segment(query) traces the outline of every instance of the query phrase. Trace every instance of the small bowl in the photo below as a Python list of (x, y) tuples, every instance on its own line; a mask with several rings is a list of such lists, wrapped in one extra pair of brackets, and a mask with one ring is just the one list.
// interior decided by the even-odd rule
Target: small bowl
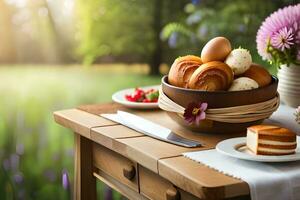
[[(266, 101), (271, 99), (275, 97), (277, 92), (278, 80), (275, 76), (272, 76), (272, 83), (264, 87), (259, 88), (250, 90), (238, 91), (203, 91), (199, 90), (182, 88), (171, 85), (168, 82), (168, 76), (164, 76), (162, 79), (162, 89), (165, 94), (172, 100), (178, 104), (186, 108), (190, 102), (208, 102), (208, 108), (224, 108), (229, 107), (246, 105), (253, 104)], [(245, 131), (247, 127), (252, 125), (259, 124), (264, 120), (259, 120), (251, 122), (243, 123), (230, 123), (220, 122), (209, 120), (204, 120), (200, 122), (199, 126), (189, 124), (180, 116), (176, 113), (171, 112), (167, 112), (169, 116), (179, 124), (192, 130), (198, 132), (217, 133), (238, 132)]]

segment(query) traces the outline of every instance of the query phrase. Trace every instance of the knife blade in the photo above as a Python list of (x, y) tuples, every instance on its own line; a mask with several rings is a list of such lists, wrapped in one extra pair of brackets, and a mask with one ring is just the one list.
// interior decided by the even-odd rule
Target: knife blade
[(167, 128), (152, 122), (148, 120), (133, 114), (126, 112), (122, 111), (118, 111), (117, 114), (102, 114), (101, 116), (119, 123), (144, 134), (151, 137), (170, 143), (181, 146), (188, 147), (197, 147), (202, 146), (202, 144), (196, 141), (186, 139), (178, 135)]

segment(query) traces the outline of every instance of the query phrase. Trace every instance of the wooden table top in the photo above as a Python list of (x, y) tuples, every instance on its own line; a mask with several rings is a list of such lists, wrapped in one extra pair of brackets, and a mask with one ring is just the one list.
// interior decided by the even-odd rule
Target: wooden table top
[[(59, 111), (55, 112), (54, 115), (56, 122), (66, 127), (71, 129), (75, 132), (100, 144), (134, 161), (156, 173), (168, 180), (178, 187), (200, 198), (208, 198), (216, 195), (223, 198), (227, 198), (249, 194), (249, 187), (245, 182), (222, 174), (216, 171), (182, 156), (182, 153), (186, 152), (203, 150), (215, 148), (218, 142), (228, 138), (235, 137), (244, 136), (246, 133), (232, 134), (214, 134), (196, 133), (188, 130), (180, 126), (170, 119), (164, 111), (158, 110), (131, 110), (114, 103), (107, 103), (109, 104), (89, 105), (79, 106), (78, 108)], [(114, 113), (118, 110), (124, 110), (138, 115), (169, 128), (181, 136), (191, 139), (201, 141), (205, 146), (196, 148), (187, 148), (178, 146), (154, 139), (150, 137), (99, 116), (102, 113)]]

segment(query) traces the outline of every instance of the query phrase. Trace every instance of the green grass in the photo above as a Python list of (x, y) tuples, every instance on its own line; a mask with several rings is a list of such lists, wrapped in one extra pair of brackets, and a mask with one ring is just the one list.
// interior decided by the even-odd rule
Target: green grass
[[(67, 199), (67, 192), (62, 188), (61, 179), (61, 175), (64, 170), (68, 171), (72, 183), (73, 177), (73, 134), (68, 130), (56, 124), (53, 120), (52, 111), (75, 107), (81, 104), (92, 104), (111, 101), (111, 95), (116, 91), (124, 88), (155, 84), (159, 84), (161, 77), (150, 77), (145, 75), (146, 67), (137, 65), (131, 66), (126, 66), (121, 65), (110, 65), (87, 68), (72, 66), (67, 67), (57, 66), (9, 66), (0, 68), (0, 90), (1, 94), (0, 103), (0, 159), (1, 163), (0, 176), (0, 199)], [(99, 189), (102, 196), (103, 186)], [(119, 198), (119, 194), (114, 194), (114, 197)]]

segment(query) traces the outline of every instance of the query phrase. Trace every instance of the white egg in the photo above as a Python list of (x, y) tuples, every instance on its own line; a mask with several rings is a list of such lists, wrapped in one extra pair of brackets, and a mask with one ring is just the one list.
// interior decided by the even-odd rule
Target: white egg
[(232, 51), (230, 53), (227, 57), (225, 61), (226, 64), (230, 67), (231, 67), (235, 75), (239, 75), (242, 74), (249, 69), (252, 63), (252, 59), (251, 55), (248, 50), (240, 48), (236, 49), (235, 49)]
[(229, 91), (236, 91), (249, 90), (254, 89), (259, 87), (258, 83), (254, 80), (247, 77), (241, 77), (236, 79), (235, 79), (232, 84), (230, 88), (229, 87)]

